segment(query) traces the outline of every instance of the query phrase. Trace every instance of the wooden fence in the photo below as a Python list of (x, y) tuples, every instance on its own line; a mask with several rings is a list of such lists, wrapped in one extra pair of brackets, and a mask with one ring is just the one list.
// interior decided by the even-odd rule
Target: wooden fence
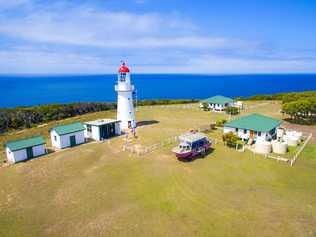
[[(140, 156), (150, 153), (156, 150), (167, 146), (172, 144), (176, 144), (178, 141), (178, 136), (172, 136), (162, 140), (161, 142), (145, 146), (138, 144), (129, 144), (128, 142), (123, 145), (123, 151), (127, 151), (131, 153), (136, 154)], [(198, 128), (196, 130), (200, 132), (208, 132), (212, 130), (212, 129), (209, 124)], [(210, 139), (213, 145), (217, 144), (217, 139), (212, 139), (213, 138)]]
[(303, 144), (299, 149), (297, 152), (290, 161), (290, 165), (293, 166), (293, 165), (301, 153), (304, 149), (305, 147), (311, 139), (312, 137), (312, 133), (310, 133), (306, 140), (305, 140)]
[(281, 161), (286, 162), (290, 164), (290, 166), (294, 166), (293, 165), (297, 159), (308, 143), (311, 139), (312, 137), (312, 133), (310, 133), (307, 137), (304, 142), (298, 149), (295, 153), (292, 159), (286, 158), (280, 156), (266, 155), (265, 154), (265, 158), (272, 159), (279, 161)]

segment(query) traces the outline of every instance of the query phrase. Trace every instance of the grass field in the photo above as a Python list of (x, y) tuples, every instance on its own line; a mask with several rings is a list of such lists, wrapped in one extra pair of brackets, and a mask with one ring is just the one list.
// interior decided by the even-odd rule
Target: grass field
[[(157, 150), (144, 156), (138, 156), (122, 151), (123, 137), (116, 137), (108, 142), (87, 144), (47, 155), (27, 162), (0, 168), (0, 236), (191, 236), (316, 236), (316, 144), (309, 144), (293, 167), (273, 160), (267, 160), (248, 151), (241, 153), (226, 147), (219, 143), (214, 146), (214, 150), (203, 159), (197, 159), (191, 162), (179, 162), (170, 151), (172, 145)], [(137, 113), (137, 119), (145, 124), (137, 130), (138, 137), (133, 143), (149, 145), (167, 137), (178, 135), (190, 129), (199, 127), (228, 116), (224, 114), (206, 112), (195, 109), (163, 108), (159, 107), (141, 107)], [(2, 143), (6, 140), (33, 134), (43, 134), (48, 138), (47, 130), (56, 123), (54, 122), (47, 125), (0, 137)], [(274, 102), (267, 106), (259, 106), (242, 113), (258, 112), (280, 118), (279, 104)], [(115, 117), (115, 113), (110, 111), (84, 115), (67, 121), (79, 120), (84, 121), (105, 117)], [(220, 138), (221, 130), (209, 133), (209, 137)], [(261, 102), (250, 102), (258, 106)]]

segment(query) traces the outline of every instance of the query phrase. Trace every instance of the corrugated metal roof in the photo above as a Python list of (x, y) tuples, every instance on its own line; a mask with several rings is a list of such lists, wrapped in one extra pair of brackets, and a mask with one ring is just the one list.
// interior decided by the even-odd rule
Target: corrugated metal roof
[(97, 120), (85, 122), (83, 123), (90, 125), (96, 126), (100, 126), (113, 123), (117, 123), (121, 122), (120, 120), (110, 119), (99, 119)]
[(231, 98), (219, 95), (216, 96), (213, 96), (213, 97), (202, 100), (202, 102), (212, 103), (214, 104), (218, 104), (225, 105), (227, 103), (231, 103), (235, 101)]
[(58, 135), (63, 135), (76, 132), (85, 130), (85, 128), (82, 123), (78, 122), (77, 122), (69, 124), (57, 126), (51, 129), (54, 130), (55, 130)]
[(235, 119), (224, 124), (225, 127), (231, 127), (235, 128), (251, 130), (256, 131), (266, 132), (270, 131), (278, 126), (282, 123), (282, 121), (270, 117), (254, 113), (256, 114), (252, 114)]
[(6, 143), (6, 147), (8, 147), (11, 151), (15, 151), (24, 149), (30, 147), (32, 147), (40, 145), (45, 144), (45, 141), (43, 137), (41, 136), (37, 136), (33, 137), (24, 139), (14, 140), (16, 141), (10, 141)]
[(190, 142), (190, 143), (203, 139), (208, 137), (204, 134), (199, 132), (190, 132), (185, 134), (184, 134), (180, 136), (179, 135), (179, 140), (182, 142)]

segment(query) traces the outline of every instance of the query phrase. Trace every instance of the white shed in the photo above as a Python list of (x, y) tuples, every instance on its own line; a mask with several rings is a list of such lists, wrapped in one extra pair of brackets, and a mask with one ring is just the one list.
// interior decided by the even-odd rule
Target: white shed
[(61, 149), (68, 147), (72, 147), (81, 144), (85, 143), (84, 132), (85, 128), (82, 123), (78, 122), (77, 122), (69, 124), (58, 126), (55, 127), (50, 130), (50, 134), (52, 143), (52, 146), (56, 148)]
[(37, 136), (31, 138), (23, 139), (7, 142), (5, 146), (6, 153), (8, 162), (12, 163), (16, 163), (22, 161), (28, 160), (42, 155), (46, 154), (45, 143), (45, 139), (41, 136)]
[(108, 119), (100, 119), (98, 120), (86, 122), (84, 123), (85, 129), (84, 134), (86, 138), (91, 138), (97, 141), (99, 141), (113, 137), (121, 134), (120, 124), (120, 120)]

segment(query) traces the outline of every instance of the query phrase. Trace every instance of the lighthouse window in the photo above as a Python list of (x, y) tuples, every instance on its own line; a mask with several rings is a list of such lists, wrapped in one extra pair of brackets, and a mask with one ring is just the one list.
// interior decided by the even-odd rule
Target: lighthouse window
[(120, 76), (120, 81), (125, 81), (126, 77), (126, 73), (121, 73)]

